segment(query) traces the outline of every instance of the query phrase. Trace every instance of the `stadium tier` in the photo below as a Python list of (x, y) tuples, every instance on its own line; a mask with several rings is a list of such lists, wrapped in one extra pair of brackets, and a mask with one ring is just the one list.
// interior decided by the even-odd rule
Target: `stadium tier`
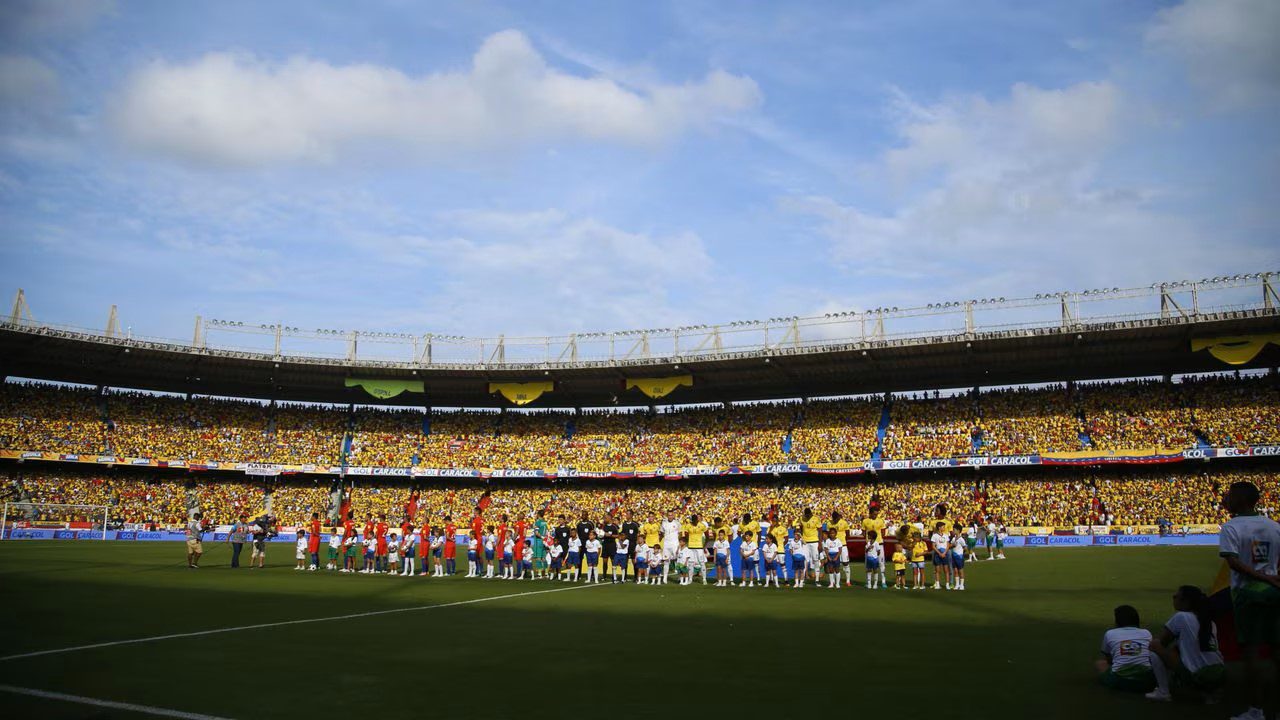
[(6, 382), (0, 388), (0, 451), (10, 458), (175, 467), (231, 469), (268, 475), (292, 472), (367, 475), (567, 477), (680, 477), (761, 472), (847, 472), (924, 467), (1174, 461), (1192, 458), (1274, 454), (1280, 443), (1280, 391), (1275, 374), (1269, 375), (1188, 377), (1181, 380), (1075, 384), (941, 396), (935, 392), (856, 399), (798, 401), (634, 410), (538, 411), (437, 410), (289, 404), (83, 389), (35, 383)]
[[(584, 514), (600, 523), (611, 514), (649, 520), (674, 512), (683, 517), (695, 513), (712, 523), (721, 517), (728, 526), (747, 512), (760, 519), (770, 515), (787, 522), (798, 520), (806, 507), (825, 519), (835, 510), (857, 523), (874, 499), (889, 522), (915, 522), (931, 517), (939, 502), (949, 508), (950, 516), (962, 520), (995, 518), (1010, 528), (1216, 525), (1228, 519), (1219, 502), (1226, 487), (1238, 480), (1250, 480), (1263, 491), (1262, 508), (1280, 508), (1280, 478), (1273, 467), (1241, 469), (1169, 470), (1163, 467), (1099, 471), (1083, 468), (1009, 472), (996, 478), (956, 477), (916, 477), (890, 482), (820, 482), (804, 481), (563, 485), (548, 483), (489, 485), (465, 484), (411, 484), (378, 479), (350, 483), (339, 493), (339, 481), (271, 480), (244, 481), (221, 477), (188, 477), (122, 468), (112, 474), (37, 464), (10, 473), (7, 495), (17, 503), (107, 505), (116, 525), (182, 526), (191, 510), (200, 509), (211, 524), (228, 524), (243, 512), (253, 518), (269, 510), (284, 526), (303, 526), (314, 511), (327, 519), (336, 517), (340, 505), (347, 507), (359, 522), (370, 516), (441, 527), (448, 515), (461, 525), (478, 503), (487, 506), (485, 516), (533, 519), (540, 510), (550, 519), (562, 514), (574, 520)], [(92, 519), (50, 509), (29, 519), (64, 523)]]

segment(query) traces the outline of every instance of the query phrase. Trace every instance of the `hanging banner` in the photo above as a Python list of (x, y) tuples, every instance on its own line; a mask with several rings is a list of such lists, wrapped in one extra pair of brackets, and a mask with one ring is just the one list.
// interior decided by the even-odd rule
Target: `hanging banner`
[(691, 374), (664, 377), (627, 379), (624, 389), (638, 388), (644, 394), (653, 399), (662, 398), (681, 386), (692, 387), (693, 379)]
[(1194, 353), (1206, 349), (1217, 359), (1227, 364), (1236, 365), (1244, 364), (1254, 359), (1268, 343), (1280, 344), (1280, 333), (1240, 336), (1227, 336), (1212, 338), (1191, 339), (1191, 348)]
[(246, 475), (261, 476), (276, 476), (281, 474), (283, 467), (278, 464), (250, 463), (242, 463), (242, 470)]
[(538, 382), (516, 383), (489, 383), (488, 388), (489, 393), (499, 392), (509, 401), (517, 405), (522, 406), (532, 402), (539, 398), (544, 393), (554, 391), (554, 381), (540, 381)]
[(420, 380), (403, 380), (360, 378), (345, 378), (345, 384), (348, 388), (358, 386), (363, 387), (368, 394), (376, 398), (383, 399), (393, 398), (404, 392), (424, 393), (424, 383)]

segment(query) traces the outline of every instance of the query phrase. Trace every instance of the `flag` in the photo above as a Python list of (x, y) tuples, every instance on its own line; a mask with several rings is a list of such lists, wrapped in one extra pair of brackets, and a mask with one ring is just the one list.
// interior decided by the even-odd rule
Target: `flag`
[(481, 496), (477, 503), (477, 505), (482, 512), (488, 509), (492, 501), (491, 492), (487, 489)]
[(412, 521), (416, 516), (418, 505), (418, 491), (412, 492), (408, 501), (405, 507), (405, 515)]

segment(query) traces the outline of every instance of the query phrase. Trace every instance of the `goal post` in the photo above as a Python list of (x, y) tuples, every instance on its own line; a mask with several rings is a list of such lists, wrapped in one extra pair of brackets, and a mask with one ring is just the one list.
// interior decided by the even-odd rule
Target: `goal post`
[(0, 531), (0, 538), (8, 539), (12, 538), (11, 530), (16, 529), (20, 522), (33, 529), (76, 530), (89, 530), (99, 539), (106, 540), (110, 509), (110, 505), (49, 503), (6, 501), (0, 514)]

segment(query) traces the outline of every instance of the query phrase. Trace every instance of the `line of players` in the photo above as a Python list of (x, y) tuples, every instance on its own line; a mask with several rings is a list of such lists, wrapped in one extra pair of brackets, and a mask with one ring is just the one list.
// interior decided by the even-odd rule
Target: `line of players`
[[(852, 584), (847, 542), (856, 530), (835, 511), (826, 524), (814, 518), (810, 509), (792, 525), (754, 521), (749, 514), (730, 528), (718, 517), (714, 529), (694, 515), (683, 523), (671, 512), (663, 522), (636, 523), (630, 516), (621, 526), (611, 519), (598, 529), (584, 517), (578, 528), (569, 527), (562, 515), (554, 530), (540, 513), (531, 528), (521, 519), (512, 524), (504, 514), (500, 524), (484, 526), (479, 507), (463, 543), (457, 543), (457, 528), (447, 516), (443, 528), (419, 530), (405, 520), (397, 531), (388, 527), (385, 515), (375, 522), (371, 516), (358, 534), (351, 516), (330, 537), (327, 570), (349, 573), (439, 577), (455, 575), (458, 544), (464, 545), (468, 562), (467, 578), (500, 579), (560, 579), (565, 582), (599, 583), (603, 567), (614, 583), (666, 584), (673, 572), (683, 586), (697, 578), (720, 587), (735, 585), (731, 539), (740, 536), (741, 587), (780, 587), (783, 580), (800, 589), (809, 581), (819, 585), (825, 572), (828, 589)], [(989, 559), (1003, 559), (1004, 528), (993, 521), (981, 526), (971, 522), (964, 532), (945, 518), (946, 506), (938, 506), (927, 545), (922, 521), (897, 528), (897, 548), (892, 556), (895, 589), (925, 589), (925, 565), (933, 566), (933, 589), (965, 589), (964, 563), (976, 560), (978, 540), (985, 539)], [(864, 564), (866, 588), (887, 590), (884, 522), (873, 507), (861, 524), (866, 544)], [(318, 514), (313, 514), (309, 532), (299, 529), (295, 570), (317, 570), (319, 565), (320, 526)], [(426, 567), (428, 555), (434, 560), (431, 571)]]

